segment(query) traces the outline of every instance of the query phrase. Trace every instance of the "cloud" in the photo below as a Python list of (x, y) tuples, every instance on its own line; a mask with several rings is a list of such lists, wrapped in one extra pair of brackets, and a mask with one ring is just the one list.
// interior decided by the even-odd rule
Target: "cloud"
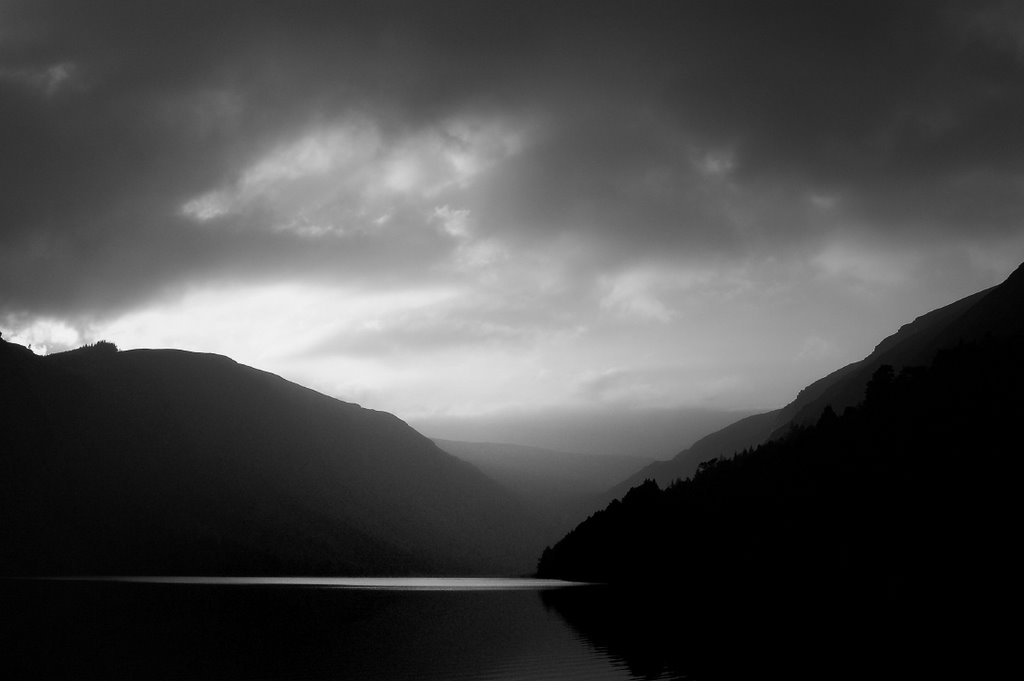
[(348, 119), (325, 124), (281, 142), (237, 173), (237, 178), (225, 185), (188, 199), (181, 207), (183, 215), (201, 224), (230, 215), (251, 214), (257, 209), (266, 214), (270, 229), (315, 236), (363, 231), (387, 223), (399, 209), (419, 209), (421, 222), (444, 216), (444, 224), (455, 224), (466, 211), (451, 211), (447, 204), (431, 207), (433, 200), (468, 189), (477, 175), (519, 149), (521, 133), (497, 121), (452, 120), (404, 134), (387, 135), (371, 118), (354, 115)]
[(82, 336), (79, 331), (61, 320), (42, 317), (28, 320), (8, 319), (6, 325), (18, 329), (15, 333), (5, 336), (5, 340), (28, 347), (38, 354), (46, 354), (68, 350), (79, 346), (82, 342)]
[[(601, 268), (672, 254), (679, 258), (790, 251), (836, 230), (950, 239), (969, 229), (1006, 236), (1020, 230), (1024, 97), (1016, 85), (1024, 65), (1004, 44), (1017, 16), (1007, 4), (866, 3), (824, 7), (818, 3), (647, 3), (641, 8), (525, 2), (503, 8), (499, 20), (485, 3), (450, 3), (427, 10), (417, 3), (217, 4), (159, 3), (153, 12), (121, 3), (43, 3), (13, 3), (4, 9), (7, 37), (0, 52), (0, 73), (31, 75), (36, 89), (60, 91), (86, 73), (90, 87), (67, 99), (14, 97), (1, 114), (5, 153), (0, 178), (9, 189), (0, 203), (3, 248), (25, 254), (43, 239), (60, 246), (77, 266), (63, 270), (101, 306), (109, 303), (95, 280), (110, 268), (104, 253), (134, 239), (139, 260), (167, 259), (157, 230), (171, 230), (210, 254), (201, 259), (208, 272), (238, 269), (254, 249), (280, 247), (251, 233), (272, 230), (308, 238), (370, 233), (391, 224), (387, 239), (428, 224), (438, 207), (470, 211), (476, 232), (474, 245), (454, 245), (465, 265), (476, 266), (560, 239), (575, 240)], [(189, 223), (237, 227), (234, 247), (216, 248), (216, 237), (188, 235)], [(196, 271), (183, 253), (177, 266), (136, 268), (174, 284), (177, 269)], [(161, 288), (138, 281), (142, 297)]]
[(743, 380), (734, 374), (718, 373), (721, 369), (699, 366), (670, 365), (653, 367), (647, 366), (609, 369), (583, 377), (578, 384), (578, 389), (582, 395), (602, 405), (611, 405), (632, 409), (656, 409), (705, 406), (722, 406), (723, 397), (741, 391)]
[(811, 360), (833, 359), (836, 355), (836, 348), (834, 343), (826, 339), (816, 335), (810, 335), (799, 346), (799, 348), (794, 358), (795, 362), (804, 362)]
[(811, 263), (829, 277), (846, 279), (858, 286), (878, 286), (893, 287), (914, 277), (920, 258), (916, 253), (899, 252), (883, 248), (869, 248), (862, 244), (846, 242), (834, 242), (815, 255)]
[(5, 81), (16, 85), (20, 85), (39, 92), (49, 97), (53, 96), (67, 84), (76, 73), (76, 65), (72, 62), (58, 62), (45, 67), (29, 68), (8, 68), (0, 69), (0, 81)]
[[(256, 362), (288, 348), (281, 366), (305, 376), (349, 375), (332, 387), (422, 411), (431, 393), (452, 412), (524, 403), (533, 390), (552, 404), (605, 398), (701, 400), (718, 394), (740, 406), (772, 406), (772, 395), (815, 376), (769, 366), (767, 358), (805, 353), (808, 373), (856, 353), (906, 317), (993, 283), (1024, 255), (1024, 96), (1018, 8), (1005, 2), (646, 2), (634, 7), (614, 2), (202, 2), (31, 1), (0, 6), (0, 323), (55, 347), (68, 339), (60, 324), (87, 338), (105, 328), (134, 341), (222, 348), (215, 331), (250, 314), (280, 335), (223, 330), (225, 337), (254, 339), (241, 353)], [(319, 318), (417, 292), (450, 291), (453, 298), (396, 308), (337, 329)], [(655, 382), (648, 368), (677, 366), (682, 354), (693, 360), (677, 379)], [(621, 370), (603, 393), (579, 389), (591, 376)], [(166, 333), (192, 309), (202, 322), (186, 336)], [(416, 348), (450, 372), (447, 382), (416, 361)], [(809, 340), (814, 336), (835, 344), (831, 359)], [(232, 313), (228, 295), (245, 301)]]

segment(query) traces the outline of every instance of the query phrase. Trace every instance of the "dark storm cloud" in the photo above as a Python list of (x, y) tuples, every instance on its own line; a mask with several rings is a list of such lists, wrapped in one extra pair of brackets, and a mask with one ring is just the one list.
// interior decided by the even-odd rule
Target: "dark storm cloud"
[(1006, 3), (872, 2), (427, 3), (423, 2), (33, 2), (0, 2), (0, 310), (98, 309), (124, 305), (178, 282), (209, 277), (357, 276), (385, 270), (422, 277), (445, 250), (436, 237), (395, 227), (353, 239), (317, 240), (255, 228), (270, 218), (252, 209), (203, 226), (181, 213), (184, 202), (237, 181), (243, 170), (305, 130), (354, 113), (370, 117), (384, 138), (396, 138), (460, 115), (503, 116), (530, 122), (532, 135), (521, 152), (498, 165), (453, 207), (470, 207), (482, 233), (535, 244), (565, 233), (589, 242), (600, 267), (624, 258), (781, 248), (829, 229), (861, 229), (915, 239), (1020, 230), (1024, 168), (1024, 78), (1019, 15)]
[[(861, 222), (880, 231), (912, 229), (937, 234), (973, 230), (1019, 230), (1024, 198), (1019, 185), (1024, 166), (1024, 87), (1024, 60), (979, 29), (971, 6), (935, 3), (815, 3), (685, 4), (667, 25), (652, 26), (644, 38), (626, 33), (629, 53), (594, 80), (594, 89), (579, 99), (560, 101), (564, 133), (539, 152), (522, 173), (526, 197), (507, 198), (558, 222), (581, 222), (604, 227), (623, 242), (659, 249), (677, 237), (683, 246), (730, 246), (747, 221), (779, 243), (801, 235), (812, 223)], [(833, 201), (842, 209), (839, 220), (801, 209), (814, 196)], [(699, 173), (702, 160), (712, 162), (717, 153), (729, 160), (717, 185)], [(609, 85), (618, 98), (609, 105), (600, 85)]]

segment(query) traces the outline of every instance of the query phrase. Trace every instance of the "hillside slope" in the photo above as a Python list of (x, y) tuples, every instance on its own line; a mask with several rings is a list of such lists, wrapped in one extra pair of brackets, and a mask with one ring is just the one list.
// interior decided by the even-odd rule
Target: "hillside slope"
[(1012, 312), (1013, 306), (998, 302), (1012, 288), (1021, 286), (1021, 269), (1019, 268), (1003, 285), (978, 292), (921, 316), (903, 326), (895, 333), (882, 340), (867, 357), (837, 370), (803, 388), (791, 402), (779, 409), (745, 418), (706, 436), (668, 461), (654, 463), (593, 498), (595, 506), (602, 506), (613, 499), (620, 498), (631, 488), (650, 478), (665, 487), (677, 479), (685, 479), (694, 474), (701, 462), (732, 454), (782, 436), (794, 425), (814, 423), (827, 404), (838, 413), (862, 401), (867, 383), (878, 367), (887, 364), (897, 368), (930, 363), (938, 351), (961, 340), (974, 340), (980, 337), (978, 329), (1006, 327), (1020, 321)]
[(44, 358), (0, 339), (0, 464), (1, 570), (7, 574), (143, 572), (218, 574), (285, 573), (377, 574), (444, 573), (517, 573), (527, 567), (536, 543), (533, 520), (522, 504), (475, 468), (447, 454), (395, 416), (339, 401), (221, 356), (166, 350), (118, 351), (106, 343)]
[[(689, 480), (679, 480), (665, 489), (649, 479), (586, 520), (540, 557), (539, 572), (544, 577), (623, 582), (662, 581), (687, 588), (696, 583), (747, 599), (782, 594), (815, 600), (856, 594), (899, 598), (911, 591), (924, 600), (953, 590), (958, 598), (975, 598), (980, 579), (994, 578), (1003, 563), (1017, 512), (1011, 510), (1020, 424), (1024, 412), (1024, 266), (1019, 267), (1003, 284), (926, 315), (882, 343), (873, 355), (800, 407), (803, 412), (822, 404), (815, 420), (798, 419), (785, 433), (735, 455), (703, 463)], [(837, 414), (828, 400), (858, 384), (866, 365), (871, 371), (857, 404)]]

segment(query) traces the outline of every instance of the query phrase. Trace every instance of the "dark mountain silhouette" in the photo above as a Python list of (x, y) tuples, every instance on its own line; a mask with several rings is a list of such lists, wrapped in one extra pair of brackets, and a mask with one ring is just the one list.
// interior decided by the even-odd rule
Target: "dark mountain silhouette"
[[(787, 435), (731, 457), (706, 462), (692, 478), (662, 489), (649, 480), (589, 518), (542, 555), (537, 572), (542, 576), (607, 582), (620, 591), (620, 610), (591, 617), (586, 604), (554, 602), (553, 606), (596, 645), (625, 620), (632, 635), (621, 654), (651, 679), (663, 668), (701, 678), (748, 678), (767, 675), (794, 678), (865, 678), (986, 677), (1017, 650), (999, 613), (1018, 586), (1013, 538), (1017, 535), (1019, 423), (1024, 413), (1024, 336), (969, 341), (939, 352), (931, 365), (894, 370), (886, 364), (874, 373), (863, 402), (839, 415), (827, 408), (814, 426), (795, 426)], [(691, 649), (664, 657), (676, 647), (650, 641), (684, 641)]]
[(593, 455), (557, 451), (504, 443), (452, 441), (434, 438), (434, 442), (445, 451), (473, 465), (525, 501), (531, 509), (536, 510), (553, 529), (554, 534), (549, 541), (555, 540), (583, 517), (594, 497), (625, 476), (644, 467), (650, 460), (638, 457)]
[(132, 573), (209, 574), (301, 574), (520, 573), (528, 571), (537, 547), (536, 526), (521, 502), (470, 465), (446, 453), (394, 416), (340, 401), (220, 356), (171, 350), (117, 351), (109, 342), (43, 358), (0, 339), (0, 570), (7, 574)]
[[(830, 404), (837, 413), (862, 401), (867, 384), (876, 370), (883, 365), (889, 365), (898, 370), (903, 367), (929, 364), (941, 348), (948, 347), (962, 340), (978, 339), (980, 330), (989, 328), (984, 319), (974, 330), (960, 322), (1000, 287), (996, 287), (972, 295), (919, 317), (879, 343), (870, 355), (861, 361), (846, 366), (802, 390), (794, 401), (782, 409), (774, 436), (783, 434), (791, 424), (805, 424), (814, 422), (825, 406)], [(993, 325), (990, 330), (995, 331), (998, 327)]]
[(878, 367), (887, 364), (897, 368), (931, 363), (938, 350), (962, 340), (977, 339), (984, 329), (1008, 327), (1020, 323), (1019, 315), (1014, 317), (1013, 306), (999, 302), (1007, 296), (1020, 296), (1009, 290), (1020, 286), (1020, 269), (1002, 285), (976, 293), (919, 317), (880, 342), (867, 357), (837, 370), (803, 388), (794, 400), (782, 408), (744, 418), (701, 439), (669, 460), (655, 462), (595, 497), (591, 507), (602, 507), (613, 499), (620, 498), (630, 489), (650, 478), (663, 487), (693, 475), (701, 462), (735, 453), (784, 435), (793, 424), (814, 423), (826, 405), (831, 405), (836, 413), (863, 400), (865, 387)]
[[(797, 418), (784, 434), (733, 456), (704, 461), (690, 479), (677, 481), (664, 489), (649, 479), (586, 520), (541, 556), (538, 571), (541, 576), (635, 584), (659, 584), (685, 594), (689, 606), (769, 612), (805, 605), (834, 612), (880, 606), (880, 611), (934, 615), (944, 625), (960, 627), (978, 614), (973, 608), (1001, 597), (1009, 585), (1009, 538), (1016, 535), (1015, 484), (1020, 421), (1024, 413), (1024, 265), (1001, 285), (925, 316), (881, 344), (876, 354), (904, 365), (882, 364), (872, 369), (857, 405), (839, 411), (826, 403), (812, 424)], [(864, 365), (855, 365), (805, 403), (801, 410), (831, 395), (844, 395), (843, 382), (859, 382)]]
[(921, 316), (881, 342), (869, 356), (808, 386), (786, 408), (744, 419), (699, 441), (672, 461), (655, 463), (630, 480), (637, 483), (541, 554), (539, 575), (607, 582), (612, 597), (594, 600), (581, 593), (546, 593), (545, 602), (591, 643), (624, 660), (634, 675), (652, 678), (668, 675), (721, 679), (784, 676), (788, 678), (864, 678), (987, 677), (1012, 662), (1017, 646), (999, 613), (1018, 585), (1012, 540), (1017, 533), (1019, 425), (1024, 415), (1024, 264), (1002, 284)]

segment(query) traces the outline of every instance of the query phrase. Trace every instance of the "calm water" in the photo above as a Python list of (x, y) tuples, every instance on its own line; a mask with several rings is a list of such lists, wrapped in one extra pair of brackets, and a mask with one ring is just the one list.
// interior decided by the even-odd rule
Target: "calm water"
[(604, 588), (534, 580), (474, 579), (268, 579), (110, 578), (101, 580), (0, 581), (4, 623), (2, 634), (15, 652), (4, 662), (19, 678), (114, 679), (369, 679), (607, 680), (683, 678), (662, 656), (655, 641), (628, 641), (602, 622)]

